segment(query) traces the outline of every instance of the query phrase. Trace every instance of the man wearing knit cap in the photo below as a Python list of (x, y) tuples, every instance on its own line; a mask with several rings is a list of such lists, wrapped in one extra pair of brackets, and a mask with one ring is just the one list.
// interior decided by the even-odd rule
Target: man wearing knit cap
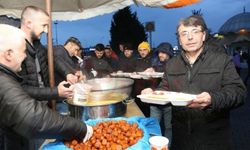
[(151, 67), (151, 57), (152, 59), (151, 55), (150, 50), (151, 52), (150, 46), (148, 42), (143, 41), (143, 42), (139, 44), (138, 49), (138, 50), (140, 57), (137, 59), (136, 64), (136, 72), (141, 72), (146, 70), (146, 69)]
[[(144, 41), (145, 42), (140, 43), (138, 47), (139, 57), (136, 61), (135, 71), (138, 72), (143, 72), (147, 70), (152, 67), (152, 56), (150, 52), (151, 51), (149, 43)], [(152, 85), (152, 80), (148, 80), (138, 79), (139, 80), (135, 80), (135, 90), (134, 90), (136, 95), (139, 95), (141, 90), (145, 88), (153, 86)], [(147, 118), (148, 116), (150, 111), (149, 104), (141, 102), (139, 99), (135, 101), (139, 107), (142, 111)]]

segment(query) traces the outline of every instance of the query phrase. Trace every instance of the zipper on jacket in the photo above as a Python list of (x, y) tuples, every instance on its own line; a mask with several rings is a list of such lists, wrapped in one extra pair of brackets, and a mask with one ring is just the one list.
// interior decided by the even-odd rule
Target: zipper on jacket
[(186, 66), (188, 71), (187, 70), (187, 75), (188, 83), (191, 83), (191, 70), (189, 66), (188, 65)]
[(188, 133), (191, 134), (192, 132), (191, 121), (191, 117), (189, 113), (188, 116), (187, 124), (188, 128)]
[[(187, 130), (189, 131), (187, 131), (190, 135), (192, 133), (191, 122), (191, 117), (189, 113), (187, 116)], [(187, 79), (189, 84), (188, 85), (188, 89), (190, 89), (190, 86), (189, 88), (191, 81), (191, 66), (187, 65), (186, 64), (187, 70)]]

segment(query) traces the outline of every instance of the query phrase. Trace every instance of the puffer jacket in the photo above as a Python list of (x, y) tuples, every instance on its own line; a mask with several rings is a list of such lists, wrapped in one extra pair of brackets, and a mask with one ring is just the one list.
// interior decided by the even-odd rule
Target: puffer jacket
[(199, 94), (203, 92), (208, 92), (211, 96), (212, 104), (207, 108), (201, 110), (199, 109), (194, 109), (186, 107), (173, 107), (172, 126), (173, 124), (173, 141), (171, 150), (231, 150), (232, 146), (230, 124), (230, 110), (238, 107), (242, 105), (246, 97), (246, 88), (236, 71), (231, 58), (225, 53), (216, 49), (216, 48), (206, 45), (205, 48), (193, 65), (193, 67), (190, 66), (182, 51), (182, 54), (169, 60), (166, 67), (163, 80), (160, 87), (165, 90), (195, 94)]
[[(22, 70), (18, 73), (23, 79), (22, 83), (21, 84), (29, 95), (37, 100), (45, 100), (58, 99), (59, 97), (57, 87), (51, 88), (49, 86), (48, 66), (47, 61), (47, 52), (46, 48), (41, 45), (40, 41), (35, 41), (34, 44), (34, 48), (27, 40), (26, 42), (26, 53), (27, 57), (25, 59), (22, 64)], [(37, 55), (39, 63), (40, 63), (42, 82), (43, 81), (45, 87), (41, 88), (39, 87), (38, 76), (36, 68), (35, 57)]]
[(73, 118), (69, 117), (62, 116), (56, 112), (55, 112), (50, 109), (45, 105), (40, 102), (35, 100), (28, 95), (23, 89), (18, 82), (20, 82), (21, 78), (7, 67), (1, 64), (0, 65), (0, 112), (1, 116), (0, 121), (0, 125), (2, 133), (3, 138), (4, 146), (3, 150), (28, 150), (27, 139), (36, 138), (47, 138), (64, 139), (68, 140), (74, 137), (79, 139), (83, 139), (85, 135), (87, 130), (86, 125), (82, 122)]

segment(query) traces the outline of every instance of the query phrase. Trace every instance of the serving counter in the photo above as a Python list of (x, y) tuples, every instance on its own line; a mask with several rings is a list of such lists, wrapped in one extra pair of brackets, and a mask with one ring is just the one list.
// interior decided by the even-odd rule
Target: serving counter
[[(134, 116), (144, 116), (142, 112), (139, 108), (135, 102), (134, 102), (127, 104), (127, 110), (124, 116), (121, 117), (126, 117), (128, 118)], [(45, 145), (51, 142), (55, 141), (55, 139), (46, 139), (40, 147), (39, 150), (42, 150), (43, 145)]]

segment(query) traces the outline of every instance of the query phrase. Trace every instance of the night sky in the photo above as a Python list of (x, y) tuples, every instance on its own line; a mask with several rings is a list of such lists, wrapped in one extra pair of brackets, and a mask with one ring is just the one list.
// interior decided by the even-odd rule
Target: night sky
[[(209, 29), (214, 33), (218, 32), (219, 28), (231, 17), (243, 12), (244, 6), (246, 11), (246, 12), (250, 12), (250, 0), (202, 0), (199, 3), (184, 7), (174, 9), (154, 8), (148, 8), (148, 7), (132, 5), (131, 8), (132, 12), (137, 12), (137, 16), (140, 22), (144, 23), (150, 21), (155, 21), (155, 32), (152, 33), (152, 44), (154, 48), (160, 43), (165, 41), (169, 42), (173, 45), (177, 45), (176, 36), (176, 26), (180, 18), (186, 17), (192, 14), (192, 10), (197, 10), (201, 9), (201, 12), (207, 24)], [(110, 29), (112, 17), (114, 13), (110, 13), (112, 14), (107, 14), (88, 19), (75, 21), (66, 21), (68, 22), (59, 21), (57, 25), (53, 24), (53, 41), (56, 42), (56, 25), (57, 27), (57, 36), (58, 44), (63, 44), (70, 36), (74, 36), (78, 38), (82, 43), (83, 47), (88, 47), (93, 46), (98, 43), (109, 44), (110, 38)], [(44, 42), (45, 40), (44, 36), (42, 41)]]

